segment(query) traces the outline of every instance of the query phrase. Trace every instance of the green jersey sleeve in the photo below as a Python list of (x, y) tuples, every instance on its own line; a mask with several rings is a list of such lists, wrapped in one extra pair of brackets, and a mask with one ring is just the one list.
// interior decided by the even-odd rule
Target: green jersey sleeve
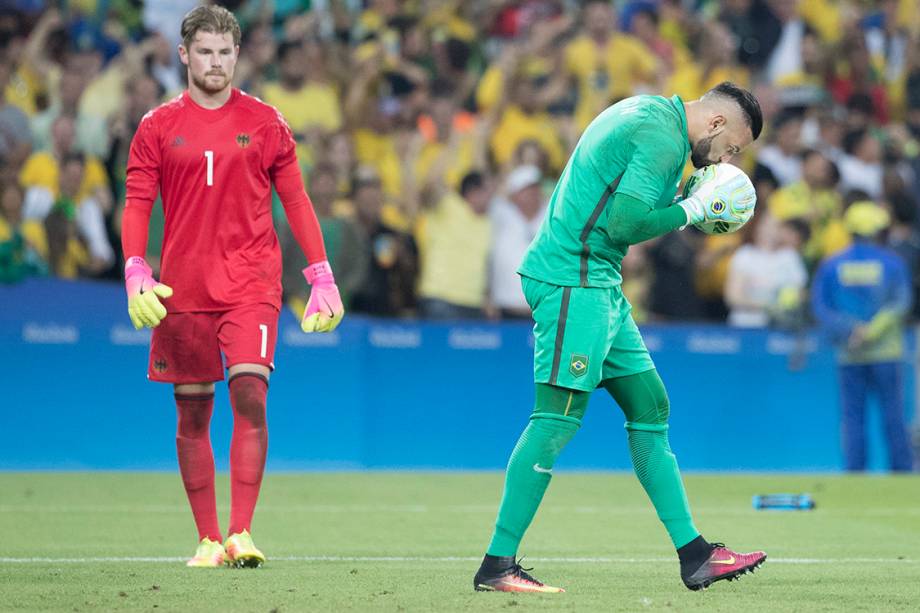
[(637, 119), (634, 130), (629, 140), (632, 149), (623, 176), (615, 192), (631, 196), (644, 202), (652, 208), (662, 208), (670, 205), (680, 179), (679, 174), (675, 182), (675, 169), (682, 169), (686, 159), (685, 150), (662, 128), (661, 121), (649, 113), (644, 113), (643, 117)]

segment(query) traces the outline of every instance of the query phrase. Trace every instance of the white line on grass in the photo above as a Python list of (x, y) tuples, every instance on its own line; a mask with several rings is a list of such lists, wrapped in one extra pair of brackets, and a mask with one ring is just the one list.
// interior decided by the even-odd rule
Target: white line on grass
[[(478, 557), (448, 556), (272, 556), (271, 561), (308, 562), (398, 563), (405, 562), (477, 562), (482, 559)], [(21, 564), (81, 564), (104, 563), (173, 563), (186, 561), (184, 557), (104, 557), (57, 558), (49, 557), (0, 557), (0, 563)], [(770, 564), (790, 564), (797, 565), (820, 564), (854, 564), (879, 563), (912, 564), (920, 563), (920, 559), (892, 558), (768, 558)], [(673, 557), (628, 558), (623, 557), (527, 557), (528, 561), (550, 563), (595, 563), (618, 564), (654, 563), (666, 563), (674, 561)]]
[[(496, 505), (365, 505), (361, 504), (349, 505), (305, 504), (301, 505), (265, 505), (259, 507), (260, 513), (327, 513), (331, 514), (350, 513), (385, 513), (408, 514), (443, 513), (495, 513)], [(39, 513), (61, 514), (86, 513), (189, 513), (186, 504), (166, 505), (66, 505), (26, 505), (0, 505), (0, 513), (26, 514)], [(628, 516), (647, 513), (648, 506), (579, 506), (553, 504), (541, 509), (541, 513), (624, 515)], [(819, 512), (837, 516), (864, 517), (895, 517), (920, 515), (920, 508), (871, 509), (819, 507)], [(744, 506), (728, 507), (704, 507), (693, 507), (696, 514), (719, 515), (749, 515), (755, 511), (749, 507)], [(773, 514), (782, 512), (770, 510), (765, 512)]]

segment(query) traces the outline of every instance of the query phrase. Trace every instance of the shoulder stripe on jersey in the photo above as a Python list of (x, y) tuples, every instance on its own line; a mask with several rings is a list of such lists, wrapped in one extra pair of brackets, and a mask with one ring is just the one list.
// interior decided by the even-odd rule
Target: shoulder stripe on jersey
[(563, 288), (563, 294), (557, 326), (553, 360), (549, 383), (552, 385), (557, 385), (557, 381), (561, 359), (566, 324), (572, 287), (567, 286)]
[(590, 254), (590, 248), (587, 243), (589, 236), (606, 205), (608, 199), (612, 196), (625, 173), (625, 170), (617, 176), (615, 180), (606, 187), (603, 193), (582, 230), (579, 238), (582, 243), (582, 247), (580, 261), (580, 283), (581, 287), (587, 287), (588, 279), (588, 265)]

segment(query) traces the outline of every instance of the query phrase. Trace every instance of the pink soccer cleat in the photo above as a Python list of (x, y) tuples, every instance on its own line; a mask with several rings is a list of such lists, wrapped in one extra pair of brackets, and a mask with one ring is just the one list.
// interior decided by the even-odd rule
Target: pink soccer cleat
[(720, 580), (733, 580), (748, 572), (752, 572), (766, 560), (767, 556), (762, 550), (745, 554), (734, 552), (721, 543), (712, 543), (713, 549), (708, 559), (692, 572), (682, 572), (682, 579), (687, 588), (694, 591), (704, 589), (713, 583)]

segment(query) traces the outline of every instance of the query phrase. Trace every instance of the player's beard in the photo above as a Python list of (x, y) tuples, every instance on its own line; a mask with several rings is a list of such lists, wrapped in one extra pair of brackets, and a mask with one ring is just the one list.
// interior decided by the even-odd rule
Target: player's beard
[[(192, 81), (197, 88), (207, 94), (212, 95), (220, 93), (230, 85), (230, 77), (223, 73), (216, 75), (213, 73), (208, 73), (201, 77), (192, 76)], [(209, 78), (214, 76), (218, 76), (223, 77), (218, 81), (211, 79), (209, 83)], [(219, 82), (219, 85), (214, 84)]]
[(699, 139), (691, 146), (691, 161), (694, 167), (698, 169), (715, 163), (717, 162), (709, 160), (709, 155), (711, 148), (711, 144), (715, 136), (710, 136), (708, 137)]

